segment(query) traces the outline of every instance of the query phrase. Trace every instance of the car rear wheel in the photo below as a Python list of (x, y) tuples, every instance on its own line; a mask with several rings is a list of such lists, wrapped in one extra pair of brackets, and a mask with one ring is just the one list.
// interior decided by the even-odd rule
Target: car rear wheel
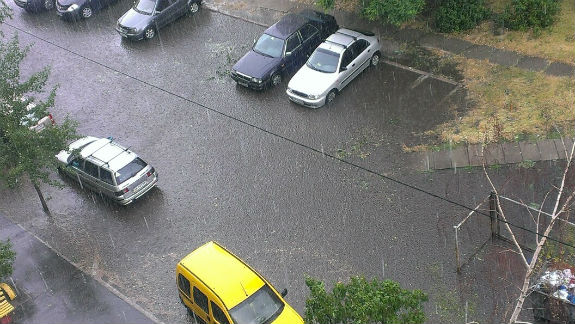
[(54, 7), (54, 1), (52, 0), (44, 0), (43, 6), (44, 4), (44, 9), (49, 10), (53, 9)]
[(328, 105), (332, 103), (336, 97), (337, 93), (337, 91), (336, 89), (332, 89), (327, 95), (325, 104)]
[(152, 27), (147, 27), (144, 32), (144, 37), (147, 39), (151, 39), (155, 37), (155, 29)]
[(379, 53), (375, 53), (372, 57), (370, 63), (372, 67), (373, 67), (377, 66), (380, 60), (380, 55)]
[(281, 74), (277, 73), (275, 73), (271, 78), (273, 87), (274, 86), (276, 86), (280, 84), (282, 80), (282, 78)]
[(198, 12), (200, 7), (199, 3), (197, 2), (192, 2), (190, 6), (190, 9), (189, 10), (191, 14), (194, 14)]
[(91, 7), (87, 6), (85, 6), (81, 11), (82, 18), (86, 19), (91, 17), (93, 15), (93, 11)]

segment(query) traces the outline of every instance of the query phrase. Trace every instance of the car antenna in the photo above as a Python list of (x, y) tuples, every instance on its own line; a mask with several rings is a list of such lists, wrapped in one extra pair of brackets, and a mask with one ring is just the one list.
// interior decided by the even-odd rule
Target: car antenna
[(248, 297), (248, 294), (244, 286), (243, 285), (243, 284), (240, 280), (240, 284), (243, 290), (246, 297)]

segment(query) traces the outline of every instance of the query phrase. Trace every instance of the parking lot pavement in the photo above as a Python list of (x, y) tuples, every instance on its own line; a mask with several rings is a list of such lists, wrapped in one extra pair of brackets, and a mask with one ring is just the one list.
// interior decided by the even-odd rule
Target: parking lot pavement
[(12, 324), (63, 324), (67, 323), (82, 324), (121, 323), (147, 323), (156, 324), (160, 323), (151, 315), (138, 306), (129, 302), (116, 291), (112, 292), (111, 287), (83, 272), (40, 240), (20, 226), (12, 222), (0, 214), (0, 240), (10, 240), (16, 255), (13, 273), (8, 282), (15, 290), (17, 296), (12, 303), (16, 308), (12, 316)]

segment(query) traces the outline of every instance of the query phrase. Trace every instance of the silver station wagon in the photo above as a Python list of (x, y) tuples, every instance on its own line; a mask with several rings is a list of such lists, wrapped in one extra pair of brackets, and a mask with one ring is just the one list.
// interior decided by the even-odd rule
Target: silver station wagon
[(121, 205), (127, 205), (143, 195), (156, 185), (158, 178), (157, 171), (133, 152), (115, 142), (110, 138), (98, 138), (89, 136), (80, 139), (72, 143), (69, 148), (58, 153), (56, 157), (61, 164), (58, 168), (80, 183), (82, 187), (87, 187), (110, 198)]

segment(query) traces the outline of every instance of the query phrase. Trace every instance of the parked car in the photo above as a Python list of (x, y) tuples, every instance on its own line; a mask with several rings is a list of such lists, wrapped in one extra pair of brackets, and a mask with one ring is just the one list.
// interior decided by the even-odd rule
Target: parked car
[(242, 57), (233, 67), (231, 71), (231, 77), (240, 85), (254, 89), (261, 90), (269, 86), (274, 86), (280, 83), (286, 72), (299, 69), (309, 55), (325, 38), (337, 30), (338, 26), (334, 17), (330, 15), (310, 10), (305, 10), (297, 14), (289, 14), (267, 29), (254, 44), (251, 50)]
[(59, 169), (80, 183), (82, 187), (86, 186), (94, 191), (102, 194), (119, 204), (126, 205), (141, 197), (155, 186), (158, 179), (158, 175), (155, 169), (133, 152), (117, 143), (111, 138), (99, 138), (87, 136), (72, 143), (69, 148), (58, 153), (56, 157), (60, 164)]
[(330, 36), (315, 50), (306, 63), (293, 77), (290, 81), (286, 93), (291, 101), (308, 107), (317, 108), (333, 101), (338, 93), (361, 72), (369, 66), (377, 66), (381, 57), (379, 40), (372, 32), (361, 32), (348, 29), (340, 29)]
[(304, 324), (303, 319), (283, 298), (287, 293), (287, 289), (283, 290), (281, 294), (263, 277), (243, 261), (216, 242), (209, 242), (198, 248), (181, 260), (176, 267), (176, 279), (180, 299), (190, 314), (196, 318), (199, 323), (240, 324)]
[(118, 0), (56, 0), (56, 4), (57, 14), (63, 19), (71, 20), (86, 19), (92, 17), (94, 13), (108, 6), (117, 1)]
[(24, 9), (28, 12), (38, 12), (50, 10), (54, 8), (55, 4), (55, 0), (14, 0), (15, 4), (20, 7)]
[(134, 4), (132, 8), (127, 11), (118, 21), (116, 27), (117, 32), (123, 37), (137, 40), (146, 39), (152, 39), (160, 28), (172, 22), (186, 13), (194, 14), (198, 12), (200, 8), (201, 0), (137, 0)]

